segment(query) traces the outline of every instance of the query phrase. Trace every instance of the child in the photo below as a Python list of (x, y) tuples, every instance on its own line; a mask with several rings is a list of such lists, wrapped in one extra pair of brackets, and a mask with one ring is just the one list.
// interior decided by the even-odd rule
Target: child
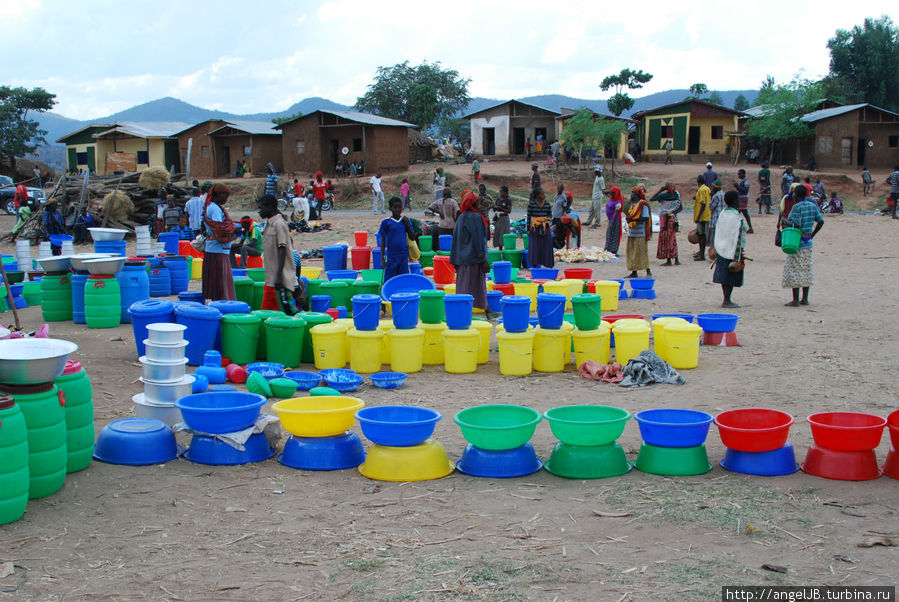
[(295, 315), (297, 311), (292, 304), (292, 298), (297, 278), (288, 224), (277, 208), (277, 199), (274, 195), (266, 194), (258, 202), (260, 218), (268, 221), (263, 236), (264, 255), (270, 260), (265, 262), (265, 282), (262, 309), (280, 310), (289, 315)]
[(297, 308), (302, 308), (304, 312), (309, 310), (305, 283), (301, 276), (302, 261), (301, 254), (294, 248), (292, 252), (296, 278), (296, 286), (293, 293), (293, 297), (296, 304)]
[(746, 173), (745, 169), (739, 169), (737, 174), (740, 181), (733, 184), (738, 194), (739, 204), (739, 210), (746, 222), (748, 227), (747, 234), (752, 234), (753, 232), (752, 224), (748, 209), (750, 185), (746, 177)]
[(193, 240), (194, 236), (193, 230), (188, 225), (188, 216), (182, 213), (179, 219), (179, 226), (172, 228), (170, 232), (175, 232), (179, 234), (179, 240)]
[(838, 197), (836, 192), (832, 190), (830, 201), (830, 213), (835, 214), (843, 214), (843, 207), (842, 200)]
[(381, 260), (384, 271), (383, 282), (387, 282), (391, 278), (398, 275), (409, 273), (409, 248), (407, 242), (407, 236), (413, 240), (418, 240), (408, 217), (402, 216), (403, 202), (401, 198), (395, 196), (390, 198), (389, 207), (392, 215), (381, 222), (379, 232), (381, 243)]

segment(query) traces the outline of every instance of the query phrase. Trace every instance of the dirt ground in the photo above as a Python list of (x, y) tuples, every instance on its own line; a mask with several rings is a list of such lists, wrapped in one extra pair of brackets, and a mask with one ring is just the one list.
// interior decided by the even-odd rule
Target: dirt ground
[[(727, 473), (717, 464), (725, 452), (714, 426), (707, 439), (712, 472), (698, 477), (666, 478), (633, 471), (621, 477), (591, 481), (561, 479), (544, 471), (514, 480), (479, 479), (457, 474), (430, 482), (394, 483), (370, 481), (353, 470), (319, 473), (292, 470), (272, 460), (244, 467), (210, 467), (179, 460), (162, 465), (134, 468), (97, 463), (68, 477), (62, 492), (30, 503), (24, 519), (0, 528), (0, 600), (108, 599), (133, 600), (383, 599), (388, 600), (506, 599), (575, 600), (720, 599), (720, 586), (738, 584), (895, 585), (899, 547), (858, 547), (872, 532), (896, 534), (899, 482), (888, 477), (861, 483), (832, 481), (803, 474), (766, 478)], [(701, 348), (699, 368), (685, 372), (686, 384), (633, 390), (581, 380), (571, 365), (564, 373), (509, 377), (499, 374), (497, 353), (473, 375), (451, 375), (434, 366), (410, 376), (404, 388), (391, 393), (365, 385), (356, 394), (368, 404), (406, 404), (433, 407), (444, 414), (435, 432), (455, 462), (465, 443), (451, 417), (461, 409), (483, 403), (519, 403), (541, 410), (569, 403), (609, 404), (634, 412), (655, 407), (693, 408), (713, 413), (736, 407), (774, 407), (793, 413), (797, 420), (790, 434), (800, 462), (812, 438), (804, 417), (822, 410), (856, 410), (885, 416), (897, 408), (899, 374), (895, 323), (899, 285), (895, 276), (897, 222), (875, 215), (850, 215), (828, 219), (815, 243), (816, 279), (809, 308), (786, 308), (789, 293), (780, 288), (783, 254), (773, 244), (774, 216), (753, 217), (756, 234), (749, 236), (746, 286), (737, 290), (740, 348)], [(70, 323), (53, 323), (50, 334), (79, 343), (75, 357), (84, 364), (93, 382), (97, 432), (111, 420), (131, 415), (131, 396), (141, 390), (131, 327), (95, 331)], [(721, 297), (705, 262), (685, 261), (681, 267), (662, 268), (652, 259), (658, 299), (622, 301), (620, 313), (719, 312)], [(347, 239), (362, 226), (373, 232), (377, 218), (328, 213), (335, 231), (298, 238), (301, 249)], [(540, 457), (547, 458), (555, 442), (547, 424), (539, 424), (533, 443)], [(630, 421), (620, 441), (632, 461), (641, 443), (637, 425)], [(596, 277), (624, 277), (622, 264), (593, 264)], [(42, 324), (38, 307), (20, 312), (26, 329)], [(628, 172), (658, 181), (666, 176), (653, 165)], [(587, 232), (585, 244), (601, 246), (606, 226)], [(491, 162), (485, 167), (488, 176), (510, 166)], [(693, 249), (681, 236), (681, 256), (689, 260)], [(881, 462), (890, 448), (887, 434), (877, 452)], [(785, 566), (786, 574), (762, 569), (762, 564)], [(0, 229), (11, 228), (12, 218), (0, 217)], [(605, 518), (595, 512), (627, 514)]]

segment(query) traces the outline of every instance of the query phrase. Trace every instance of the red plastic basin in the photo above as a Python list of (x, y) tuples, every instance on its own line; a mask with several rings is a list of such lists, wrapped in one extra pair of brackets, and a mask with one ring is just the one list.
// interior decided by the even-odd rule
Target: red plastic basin
[(823, 448), (813, 444), (808, 450), (805, 460), (801, 465), (802, 471), (812, 475), (836, 480), (857, 481), (871, 480), (879, 477), (881, 472), (877, 464), (876, 456), (873, 450), (861, 451), (840, 451)]
[(566, 268), (563, 272), (566, 279), (577, 279), (588, 280), (593, 277), (593, 268)]
[(500, 291), (505, 295), (514, 295), (514, 283), (506, 283), (504, 284), (493, 284), (493, 290)]
[(893, 449), (899, 449), (899, 410), (897, 410), (888, 415), (887, 422)]
[(790, 414), (778, 410), (759, 408), (749, 408), (724, 411), (716, 416), (715, 421), (723, 444), (730, 449), (746, 452), (760, 452), (771, 451), (783, 447), (787, 442), (790, 426), (794, 423), (794, 419)]
[(887, 420), (881, 417), (869, 414), (850, 412), (825, 412), (811, 415), (806, 419), (810, 425), (814, 443), (820, 447), (840, 451), (865, 451), (875, 449), (880, 443)]
[(895, 479), (899, 479), (899, 451), (894, 448), (890, 450), (882, 467), (883, 473)]
[(633, 314), (621, 314), (617, 315), (602, 315), (602, 321), (605, 321), (611, 324), (618, 320), (625, 319), (645, 319), (645, 315)]

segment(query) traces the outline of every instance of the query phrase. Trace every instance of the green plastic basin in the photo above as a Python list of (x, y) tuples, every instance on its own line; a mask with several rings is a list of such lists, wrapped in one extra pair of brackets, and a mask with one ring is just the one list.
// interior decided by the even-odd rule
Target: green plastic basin
[(537, 425), (543, 418), (539, 412), (525, 406), (496, 404), (469, 408), (456, 413), (454, 421), (458, 424), (465, 439), (474, 446), (481, 449), (498, 451), (514, 449), (520, 447), (529, 441), (533, 435)]
[(576, 446), (599, 446), (611, 444), (620, 437), (631, 414), (626, 410), (614, 407), (593, 405), (572, 405), (548, 409), (544, 414), (554, 435), (563, 443)]

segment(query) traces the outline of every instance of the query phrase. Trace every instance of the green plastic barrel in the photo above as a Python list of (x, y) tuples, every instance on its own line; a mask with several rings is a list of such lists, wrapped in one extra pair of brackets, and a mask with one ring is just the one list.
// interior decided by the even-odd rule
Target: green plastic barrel
[(503, 250), (502, 254), (504, 260), (511, 262), (513, 268), (521, 268), (521, 250), (513, 249), (515, 250)]
[(237, 300), (244, 302), (253, 307), (253, 280), (247, 277), (239, 277), (234, 279), (235, 291)]
[(429, 251), (433, 251), (433, 236), (420, 236), (418, 239), (418, 245), (421, 252)]
[(303, 363), (314, 364), (314, 356), (311, 333), (311, 329), (316, 325), (329, 323), (333, 320), (328, 314), (316, 312), (303, 312), (302, 317), (306, 323), (306, 327), (303, 336), (301, 359)]
[(267, 319), (273, 317), (283, 317), (285, 316), (284, 312), (276, 310), (264, 310), (258, 309), (250, 312), (250, 315), (254, 315), (259, 317), (261, 322), (258, 334), (255, 359), (266, 361), (267, 353), (265, 331), (264, 324)]
[(0, 467), (0, 525), (14, 522), (23, 516), (29, 497), (29, 472), (28, 433), (25, 418), (12, 396), (4, 395), (0, 397), (0, 455), (3, 459), (3, 463)]
[(487, 260), (489, 265), (492, 266), (494, 262), (502, 260), (502, 251), (498, 249), (489, 249), (487, 253)]
[[(23, 296), (29, 306), (37, 306), (41, 304), (40, 281), (30, 281), (23, 284)], [(5, 286), (4, 291), (5, 293)]]
[(265, 272), (264, 268), (247, 268), (246, 271), (247, 277), (248, 277), (255, 282), (264, 282), (265, 278)]
[(253, 295), (253, 301), (251, 304), (252, 309), (257, 310), (261, 310), (264, 294), (264, 282), (254, 282), (252, 287)]
[(601, 319), (601, 304), (602, 298), (600, 294), (594, 293), (581, 293), (572, 296), (571, 300), (573, 309), (574, 322), (579, 330), (594, 330), (599, 327)]
[(59, 274), (45, 274), (41, 281), (41, 296), (42, 302), (41, 307), (42, 317), (45, 322), (71, 321), (73, 317), (71, 278), (69, 272)]
[(65, 420), (64, 396), (52, 382), (36, 385), (0, 385), (0, 392), (12, 396), (21, 410), (28, 430), (29, 499), (43, 498), (56, 492), (63, 486), (67, 470), (67, 436)]
[(252, 362), (256, 359), (262, 319), (263, 318), (255, 313), (237, 313), (225, 314), (222, 318), (222, 355), (231, 358), (232, 362), (242, 365)]
[(438, 324), (445, 321), (445, 314), (444, 303), (445, 291), (439, 290), (423, 290), (419, 292), (420, 297), (419, 308), (419, 315), (422, 322), (428, 324)]
[[(420, 257), (419, 261), (422, 267), (433, 267), (434, 257), (437, 254), (433, 251), (421, 251)], [(431, 240), (429, 236), (427, 239)]]
[(517, 236), (514, 234), (503, 234), (503, 249), (513, 250), (517, 248)]
[(305, 320), (297, 316), (291, 317), (285, 316), (283, 317), (273, 317), (266, 320), (264, 326), (266, 334), (267, 361), (280, 363), (287, 367), (292, 368), (297, 366), (301, 363), (302, 355), (302, 344), (306, 326)]
[(89, 328), (116, 328), (121, 322), (121, 294), (119, 282), (114, 275), (91, 275), (85, 284), (84, 291), (84, 302), (85, 322)]
[(522, 236), (523, 244), (523, 248), (526, 252), (529, 248), (529, 237), (526, 233)]
[(380, 295), (380, 291), (381, 287), (380, 283), (376, 282), (361, 280), (357, 280), (350, 285), (350, 299), (357, 294), (369, 294)]
[(94, 449), (94, 407), (92, 401), (92, 386), (89, 378), (79, 361), (69, 360), (62, 375), (53, 381), (65, 397), (65, 420), (67, 436), (67, 473), (73, 473), (87, 468), (91, 461)]
[(320, 288), (323, 295), (327, 295), (331, 297), (331, 307), (336, 308), (340, 306), (346, 307), (348, 311), (351, 309), (349, 305), (350, 293), (350, 288), (347, 282), (343, 281), (330, 281), (322, 284)]

